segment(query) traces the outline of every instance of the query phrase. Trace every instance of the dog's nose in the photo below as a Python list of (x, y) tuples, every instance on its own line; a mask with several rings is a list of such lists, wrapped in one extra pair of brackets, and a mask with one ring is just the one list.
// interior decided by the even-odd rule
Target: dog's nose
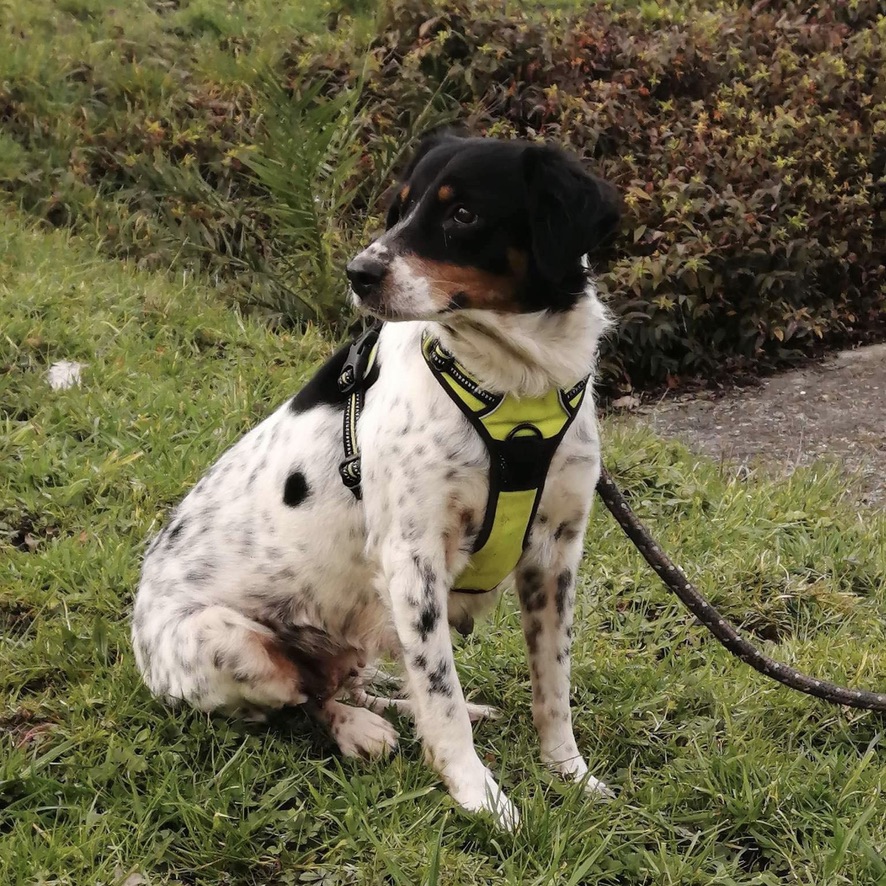
[(355, 293), (362, 298), (367, 297), (382, 281), (386, 274), (388, 269), (386, 264), (373, 257), (358, 255), (346, 266), (346, 275)]

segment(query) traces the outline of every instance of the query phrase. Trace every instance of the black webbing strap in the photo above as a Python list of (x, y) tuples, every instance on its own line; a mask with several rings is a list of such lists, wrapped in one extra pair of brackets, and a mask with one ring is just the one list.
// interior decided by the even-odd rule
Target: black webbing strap
[(361, 482), (361, 464), (357, 434), (357, 425), (363, 408), (366, 391), (378, 377), (379, 366), (376, 353), (381, 324), (374, 324), (368, 328), (352, 343), (338, 379), (339, 390), (348, 397), (343, 414), (343, 443), (344, 457), (338, 469), (343, 483), (352, 492), (357, 500), (362, 499)]

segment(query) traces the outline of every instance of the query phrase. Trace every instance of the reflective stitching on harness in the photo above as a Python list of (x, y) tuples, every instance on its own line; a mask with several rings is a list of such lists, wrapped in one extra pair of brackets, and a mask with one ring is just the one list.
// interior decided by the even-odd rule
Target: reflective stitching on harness
[(344, 457), (339, 466), (339, 472), (343, 483), (359, 501), (362, 497), (361, 482), (361, 464), (357, 434), (357, 426), (362, 409), (366, 391), (377, 378), (379, 369), (377, 355), (380, 324), (375, 323), (368, 327), (352, 344), (338, 379), (339, 390), (349, 395), (343, 411), (343, 445)]

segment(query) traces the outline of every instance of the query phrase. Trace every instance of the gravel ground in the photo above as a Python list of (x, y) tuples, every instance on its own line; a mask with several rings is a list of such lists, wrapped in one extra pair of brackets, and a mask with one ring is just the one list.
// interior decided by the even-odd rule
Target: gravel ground
[(821, 364), (785, 373), (765, 380), (759, 388), (737, 390), (724, 396), (684, 395), (635, 408), (629, 421), (643, 421), (665, 437), (676, 437), (705, 454), (742, 465), (786, 472), (818, 460), (838, 463), (847, 476), (847, 485), (857, 494), (861, 503), (876, 507), (886, 507), (886, 343), (842, 352)]

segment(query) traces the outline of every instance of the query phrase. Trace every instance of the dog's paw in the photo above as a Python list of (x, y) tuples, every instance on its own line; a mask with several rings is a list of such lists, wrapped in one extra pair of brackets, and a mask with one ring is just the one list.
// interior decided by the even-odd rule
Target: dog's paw
[(470, 721), (474, 723), (484, 719), (491, 720), (495, 720), (500, 718), (501, 714), (500, 710), (492, 706), (467, 702), (466, 705)]
[(346, 714), (338, 714), (330, 726), (334, 738), (343, 756), (367, 759), (376, 759), (388, 756), (397, 748), (399, 736), (394, 726), (383, 717), (365, 708), (348, 708)]
[(617, 794), (603, 782), (590, 774), (585, 760), (579, 755), (571, 756), (565, 759), (556, 759), (556, 754), (543, 754), (542, 759), (545, 764), (554, 770), (564, 779), (578, 783), (589, 798), (600, 801), (614, 799)]
[(594, 801), (606, 801), (615, 799), (618, 795), (602, 781), (587, 773), (580, 777), (575, 777), (575, 779), (581, 786), (586, 795)]
[(520, 822), (520, 816), (514, 804), (507, 798), (490, 771), (481, 765), (478, 772), (474, 773), (472, 777), (461, 776), (456, 779), (447, 779), (450, 793), (455, 801), (465, 810), (472, 813), (489, 813), (499, 828), (509, 832), (515, 831)]

